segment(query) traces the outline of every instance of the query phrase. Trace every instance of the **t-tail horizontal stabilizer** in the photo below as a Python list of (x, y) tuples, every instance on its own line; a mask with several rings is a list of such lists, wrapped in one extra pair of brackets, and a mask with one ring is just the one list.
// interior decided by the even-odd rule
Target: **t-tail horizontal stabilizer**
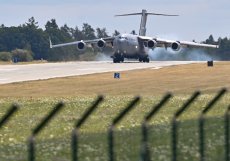
[(149, 15), (164, 16), (180, 16), (178, 15), (165, 14), (155, 13), (150, 13), (146, 11), (148, 10), (143, 9), (141, 13), (132, 13), (128, 14), (114, 15), (117, 16), (127, 16), (138, 15), (142, 15), (141, 20), (139, 32), (140, 37), (141, 36), (145, 36), (146, 34), (146, 28), (147, 16)]

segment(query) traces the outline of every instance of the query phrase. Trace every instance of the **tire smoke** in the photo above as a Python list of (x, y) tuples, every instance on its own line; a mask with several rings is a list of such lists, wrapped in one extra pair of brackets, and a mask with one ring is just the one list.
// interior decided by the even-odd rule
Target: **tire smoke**
[(149, 53), (149, 57), (152, 59), (150, 60), (168, 61), (172, 60), (175, 61), (205, 61), (214, 60), (218, 60), (218, 58), (210, 56), (211, 55), (207, 54), (205, 50), (201, 49), (187, 49), (183, 48), (179, 51), (174, 51), (170, 48), (167, 49), (167, 50), (163, 48), (155, 48), (154, 50), (150, 50)]

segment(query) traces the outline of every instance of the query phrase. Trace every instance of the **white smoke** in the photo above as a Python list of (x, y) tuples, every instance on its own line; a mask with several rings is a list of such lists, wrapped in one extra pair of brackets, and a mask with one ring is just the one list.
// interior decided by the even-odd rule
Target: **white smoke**
[[(167, 50), (164, 48), (156, 48), (153, 50), (149, 50), (149, 53), (148, 53), (151, 60), (168, 60), (189, 61), (207, 61), (216, 59), (218, 58), (211, 57), (205, 50), (198, 48), (194, 48), (190, 49), (186, 48), (182, 48), (178, 51), (174, 51), (169, 47), (168, 46)], [(172, 40), (178, 40), (182, 39), (177, 35), (173, 34), (162, 34), (157, 36), (163, 39)]]
[(153, 60), (168, 60), (187, 61), (205, 61), (214, 60), (215, 58), (207, 54), (204, 50), (200, 49), (187, 49), (183, 48), (179, 50), (181, 51), (174, 51), (170, 48), (167, 49), (167, 50), (164, 48), (156, 48), (153, 50), (149, 50), (149, 55), (152, 61)]
[(194, 61), (209, 61), (215, 59), (213, 58), (204, 51), (205, 50), (199, 49), (192, 49), (194, 50), (189, 50), (187, 54), (187, 57), (185, 57), (189, 60)]
[(95, 61), (111, 61), (111, 59), (110, 55), (102, 52), (101, 52), (97, 54), (95, 58)]
[(151, 60), (174, 60), (180, 58), (176, 55), (178, 55), (178, 52), (174, 51), (170, 48), (167, 48), (167, 50), (164, 48), (156, 48), (152, 50), (148, 50), (150, 51), (148, 53)]

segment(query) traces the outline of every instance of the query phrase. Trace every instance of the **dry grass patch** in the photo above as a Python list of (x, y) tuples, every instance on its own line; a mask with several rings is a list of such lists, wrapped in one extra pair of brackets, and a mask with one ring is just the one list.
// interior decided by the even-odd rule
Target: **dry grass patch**
[(121, 72), (121, 79), (113, 79), (113, 72), (105, 73), (70, 77), (50, 79), (48, 80), (30, 81), (26, 82), (14, 83), (4, 85), (0, 85), (0, 97), (51, 97), (80, 96), (87, 95), (94, 96), (98, 94), (113, 95), (138, 95), (136, 94), (145, 95), (158, 95), (166, 92), (171, 91), (177, 94), (183, 94), (190, 93), (195, 90), (199, 89), (206, 92), (213, 92), (224, 86), (229, 88), (230, 76), (229, 71), (230, 67), (230, 63), (226, 62), (219, 62), (214, 64), (214, 67), (207, 67), (205, 63), (199, 64), (184, 65), (168, 67), (156, 70), (152, 69), (148, 69), (128, 71)]

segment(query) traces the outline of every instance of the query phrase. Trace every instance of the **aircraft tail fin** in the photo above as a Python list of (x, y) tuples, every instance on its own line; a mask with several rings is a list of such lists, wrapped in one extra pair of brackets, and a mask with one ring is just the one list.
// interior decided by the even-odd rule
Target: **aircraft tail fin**
[(146, 28), (147, 16), (149, 15), (164, 16), (179, 16), (177, 15), (164, 14), (154, 13), (148, 13), (147, 10), (143, 9), (141, 13), (133, 13), (127, 14), (115, 15), (116, 17), (121, 16), (128, 16), (137, 15), (141, 15), (141, 21), (140, 25), (139, 34), (141, 36), (145, 36), (146, 34)]

